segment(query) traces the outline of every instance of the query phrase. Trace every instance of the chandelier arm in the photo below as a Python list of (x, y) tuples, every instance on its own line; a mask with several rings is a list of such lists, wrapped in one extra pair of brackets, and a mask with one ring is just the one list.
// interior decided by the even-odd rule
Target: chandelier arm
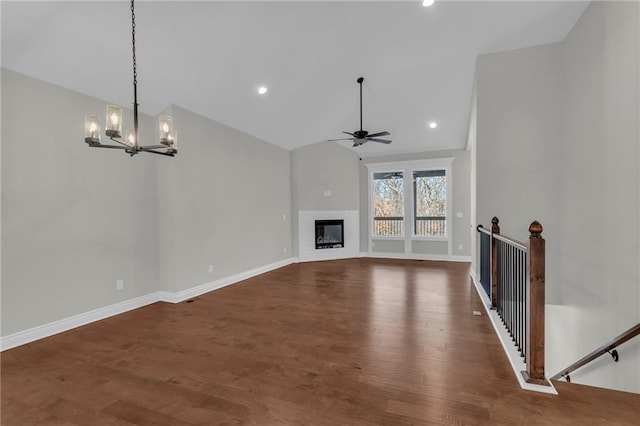
[(96, 144), (90, 144), (90, 147), (106, 148), (111, 149), (118, 149), (128, 151), (130, 151), (130, 147), (126, 147), (117, 145), (103, 144), (100, 143)]
[(112, 137), (110, 137), (110, 141), (111, 140), (121, 145), (126, 148), (131, 148), (131, 146), (130, 145), (120, 141), (120, 140), (115, 139)]
[(174, 157), (177, 151), (173, 151), (163, 152), (156, 151), (147, 147), (141, 147), (140, 146), (139, 151), (151, 153), (161, 155)]
[(159, 144), (161, 145), (155, 145), (139, 146), (140, 151), (141, 150), (158, 149), (165, 149), (169, 148), (165, 145)]

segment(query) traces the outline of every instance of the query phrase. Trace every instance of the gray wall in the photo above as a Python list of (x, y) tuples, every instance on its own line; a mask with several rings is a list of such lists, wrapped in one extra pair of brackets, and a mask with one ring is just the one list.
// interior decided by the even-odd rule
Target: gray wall
[[(170, 161), (157, 162), (159, 243), (160, 247), (160, 281), (162, 290), (179, 291), (288, 258), (291, 254), (290, 153), (285, 150), (173, 105), (171, 111), (179, 133), (178, 145), (179, 155)], [(208, 273), (209, 265), (213, 265), (213, 274)]]
[[(150, 293), (156, 290), (158, 276), (157, 245), (155, 158), (143, 155), (130, 158), (121, 151), (90, 149), (83, 141), (84, 115), (91, 112), (103, 115), (106, 103), (2, 68), (2, 336)], [(141, 137), (154, 133), (153, 120), (146, 116), (141, 116)], [(124, 279), (124, 289), (117, 292), (115, 284), (118, 279)], [(132, 117), (129, 111), (125, 117), (125, 123), (132, 123)]]
[[(639, 4), (635, 2), (592, 2), (563, 43), (480, 57), (477, 66), (477, 221), (488, 220), (493, 214), (502, 218), (504, 233), (520, 239), (527, 235), (522, 231), (532, 219), (539, 219), (545, 227), (544, 235), (547, 241), (547, 368), (551, 375), (640, 321), (640, 243), (639, 108), (640, 88)], [(572, 375), (572, 381), (640, 393), (640, 344), (636, 341), (622, 346), (620, 363), (614, 363), (606, 356)]]
[[(528, 236), (528, 226), (534, 220), (538, 220), (544, 227), (544, 235), (550, 236), (559, 234), (560, 222), (559, 210), (560, 194), (557, 190), (560, 185), (562, 124), (563, 120), (563, 89), (564, 73), (562, 67), (563, 45), (558, 43), (481, 56), (477, 60), (476, 68), (477, 100), (477, 143), (476, 221), (490, 228), (492, 216), (498, 216), (503, 234), (524, 242)], [(547, 242), (548, 257), (547, 268), (550, 278), (558, 275), (559, 246), (556, 239)], [(551, 302), (559, 299), (559, 283), (551, 278), (547, 282), (547, 297)]]
[[(368, 219), (368, 176), (365, 164), (373, 163), (405, 161), (453, 157), (452, 170), (452, 222), (452, 256), (470, 256), (470, 250), (470, 169), (471, 165), (469, 151), (463, 150), (447, 150), (363, 158), (359, 169), (360, 177), (360, 227), (361, 233), (360, 246), (362, 252), (371, 251), (383, 253), (404, 253), (404, 242), (376, 240), (374, 248), (368, 248), (368, 234), (369, 230)], [(448, 255), (448, 248), (446, 242), (427, 241), (414, 241), (412, 245), (412, 254), (423, 255)], [(463, 218), (456, 218), (457, 212), (463, 213)], [(457, 249), (462, 244), (462, 250)]]
[[(290, 159), (289, 152), (176, 107), (169, 108), (179, 132), (179, 156), (172, 158), (141, 154), (131, 158), (120, 151), (91, 149), (83, 141), (83, 115), (92, 112), (102, 115), (107, 103), (2, 68), (2, 332), (3, 336), (161, 290), (176, 292), (289, 258), (291, 250)], [(156, 119), (142, 115), (140, 134), (142, 144), (154, 144)], [(116, 291), (117, 279), (124, 279), (124, 290)], [(124, 124), (133, 122), (129, 111)], [(214, 265), (214, 272), (209, 274), (208, 265)]]
[[(294, 255), (298, 256), (298, 211), (359, 210), (359, 178), (358, 171), (359, 157), (357, 153), (334, 142), (325, 142), (308, 145), (291, 151), (291, 191), (293, 211), (292, 219)], [(330, 191), (331, 195), (325, 197), (325, 191)]]
[[(564, 142), (562, 146), (562, 174), (561, 249), (562, 263), (560, 272), (562, 305), (581, 308), (575, 324), (564, 322), (563, 335), (572, 345), (572, 354), (578, 356), (593, 349), (640, 321), (639, 226), (640, 221), (639, 126), (640, 39), (639, 26), (640, 3), (636, 2), (612, 3), (595, 2), (590, 5), (565, 42), (565, 61), (566, 83)], [(640, 393), (640, 342), (636, 341), (618, 349), (622, 355), (618, 366), (604, 357), (575, 376), (576, 380), (633, 391)]]

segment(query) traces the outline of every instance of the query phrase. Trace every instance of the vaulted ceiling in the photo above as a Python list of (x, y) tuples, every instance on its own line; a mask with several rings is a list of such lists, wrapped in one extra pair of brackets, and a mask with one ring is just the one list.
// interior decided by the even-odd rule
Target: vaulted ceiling
[[(141, 111), (153, 116), (169, 104), (177, 105), (287, 149), (341, 136), (341, 132), (359, 129), (357, 77), (364, 76), (364, 128), (370, 132), (391, 131), (392, 145), (369, 143), (357, 149), (363, 156), (465, 147), (472, 91), (475, 59), (480, 54), (559, 41), (564, 39), (586, 7), (586, 2), (522, 1), (471, 2), (441, 1), (426, 9), (420, 1), (356, 2), (333, 1), (237, 2), (199, 1), (137, 1), (136, 5), (139, 99)], [(53, 83), (124, 106), (132, 104), (130, 5), (125, 1), (24, 2), (2, 1), (2, 66)], [(258, 86), (267, 86), (267, 95), (257, 95)], [(428, 127), (430, 120), (438, 123), (436, 130)], [(188, 141), (182, 141), (182, 149), (188, 149)]]

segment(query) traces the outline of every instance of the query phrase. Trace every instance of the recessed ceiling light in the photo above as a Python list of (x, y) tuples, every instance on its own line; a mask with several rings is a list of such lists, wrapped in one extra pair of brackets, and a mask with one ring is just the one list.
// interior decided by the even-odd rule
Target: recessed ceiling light
[(436, 0), (424, 0), (422, 4), (423, 4), (424, 7), (429, 7), (433, 5), (435, 1)]
[(428, 125), (430, 129), (434, 129), (437, 128), (438, 124), (436, 123), (438, 122), (432, 121), (428, 123)]
[(263, 86), (262, 86), (257, 89), (258, 94), (262, 95), (266, 94), (268, 90), (267, 87)]

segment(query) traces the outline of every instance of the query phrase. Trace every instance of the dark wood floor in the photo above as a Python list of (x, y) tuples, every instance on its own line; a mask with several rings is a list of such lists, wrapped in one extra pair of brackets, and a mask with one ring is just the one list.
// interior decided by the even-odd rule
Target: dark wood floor
[(472, 310), (483, 310), (469, 278), (468, 264), (364, 259), (293, 264), (181, 304), (159, 303), (2, 353), (2, 425), (227, 425), (236, 424), (259, 425), (471, 425), (488, 424), (539, 425), (637, 424), (640, 417), (640, 396), (558, 382), (560, 397), (520, 390), (487, 316), (472, 316)]

